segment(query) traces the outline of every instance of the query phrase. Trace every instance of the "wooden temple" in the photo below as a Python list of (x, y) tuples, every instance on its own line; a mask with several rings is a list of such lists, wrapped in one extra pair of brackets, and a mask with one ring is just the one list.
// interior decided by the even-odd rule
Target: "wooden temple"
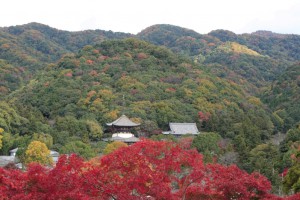
[(112, 137), (110, 140), (115, 141), (121, 141), (129, 144), (134, 143), (139, 141), (139, 138), (135, 137), (132, 131), (134, 128), (140, 126), (140, 124), (134, 122), (129, 119), (126, 115), (122, 115), (121, 117), (114, 121), (106, 124), (107, 126), (111, 127)]

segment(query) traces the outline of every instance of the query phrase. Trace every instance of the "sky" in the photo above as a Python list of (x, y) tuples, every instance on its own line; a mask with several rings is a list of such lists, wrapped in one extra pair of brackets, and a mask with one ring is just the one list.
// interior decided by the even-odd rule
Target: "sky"
[(213, 30), (222, 29), (228, 30), (238, 33), (250, 33), (259, 30), (266, 30), (278, 33), (300, 34), (300, 0), (2, 0), (1, 4), (0, 21), (0, 27), (3, 27), (26, 24), (32, 22), (38, 22), (61, 30), (76, 31), (92, 29), (110, 30), (116, 32), (123, 32), (135, 34), (152, 25), (159, 24), (169, 24), (191, 29), (199, 33), (204, 34)]

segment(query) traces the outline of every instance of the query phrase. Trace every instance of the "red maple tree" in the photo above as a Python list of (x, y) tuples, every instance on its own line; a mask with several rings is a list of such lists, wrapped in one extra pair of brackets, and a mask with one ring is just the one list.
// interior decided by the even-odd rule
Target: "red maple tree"
[[(187, 200), (210, 199), (283, 199), (269, 193), (271, 188), (270, 182), (264, 177), (257, 173), (249, 174), (241, 170), (236, 166), (224, 166), (217, 164), (204, 165), (202, 159), (202, 155), (196, 151), (171, 142), (157, 142), (149, 140), (142, 140), (142, 141), (128, 147), (119, 149), (110, 154), (97, 159), (93, 159), (93, 162), (86, 162), (76, 155), (66, 156), (61, 156), (55, 168), (51, 169), (35, 164), (31, 164), (25, 172), (13, 169), (8, 170), (0, 168), (0, 200), (13, 199), (45, 199), (49, 200), (60, 199), (74, 199), (78, 200), (93, 199), (179, 199)], [(297, 199), (300, 195), (296, 195), (286, 198), (292, 200)]]

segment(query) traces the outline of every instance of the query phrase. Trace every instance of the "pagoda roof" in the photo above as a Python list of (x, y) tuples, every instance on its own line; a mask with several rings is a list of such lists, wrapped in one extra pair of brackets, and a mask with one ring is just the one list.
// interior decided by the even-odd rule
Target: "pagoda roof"
[(107, 123), (107, 126), (118, 126), (133, 127), (141, 125), (138, 123), (136, 123), (130, 120), (127, 116), (123, 114), (121, 117), (114, 121), (110, 123)]

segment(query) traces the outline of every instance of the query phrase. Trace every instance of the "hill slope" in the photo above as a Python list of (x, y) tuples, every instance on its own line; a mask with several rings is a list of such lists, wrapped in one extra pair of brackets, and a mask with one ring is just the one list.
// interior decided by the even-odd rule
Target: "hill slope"
[(211, 33), (202, 35), (193, 31), (179, 27), (170, 25), (154, 25), (144, 30), (137, 35), (140, 38), (155, 44), (163, 45), (171, 49), (175, 52), (187, 55), (193, 58), (195, 62), (207, 64), (212, 72), (219, 76), (232, 80), (238, 84), (244, 85), (249, 92), (258, 92), (258, 89), (268, 84), (289, 65), (299, 59), (296, 52), (300, 50), (299, 45), (294, 45), (300, 43), (300, 36), (294, 35), (264, 34), (260, 32), (249, 34), (238, 35), (230, 31), (220, 30), (212, 31)]
[[(149, 133), (156, 129), (166, 129), (169, 122), (197, 122), (204, 129), (218, 132), (227, 137), (234, 138), (238, 135), (246, 135), (248, 145), (254, 146), (270, 136), (273, 126), (267, 113), (263, 110), (261, 102), (257, 98), (245, 94), (239, 86), (232, 82), (213, 76), (187, 58), (179, 56), (164, 48), (152, 45), (148, 43), (134, 39), (125, 40), (107, 41), (95, 46), (87, 46), (74, 56), (65, 56), (57, 65), (49, 66), (46, 71), (38, 75), (27, 86), (11, 95), (9, 99), (16, 99), (15, 103), (28, 108), (32, 107), (42, 113), (47, 120), (54, 122), (52, 131), (57, 134), (66, 131), (71, 135), (78, 134), (79, 137), (92, 138), (67, 125), (62, 125), (62, 121), (70, 121), (66, 124), (78, 121), (85, 124), (91, 121), (97, 121), (104, 124), (117, 118), (121, 113), (125, 113), (131, 117), (136, 117), (138, 121), (142, 121), (144, 131)], [(210, 119), (209, 121), (201, 119), (200, 112)]]
[(279, 126), (285, 131), (293, 127), (298, 124), (299, 124), (300, 120), (300, 115), (299, 117), (300, 109), (300, 65), (299, 63), (292, 66), (288, 67), (286, 71), (281, 75), (279, 76), (277, 80), (273, 82), (272, 86), (263, 95), (264, 100), (270, 107), (274, 112), (274, 116), (276, 116), (277, 122)]
[[(19, 87), (22, 82), (29, 80), (36, 71), (42, 69), (50, 63), (58, 61), (64, 54), (77, 52), (80, 49), (85, 45), (99, 43), (107, 39), (112, 39), (125, 38), (130, 36), (130, 34), (120, 33), (114, 33), (110, 31), (95, 30), (91, 31), (71, 32), (58, 30), (42, 24), (34, 23), (24, 25), (0, 28), (0, 57), (2, 63), (1, 66), (5, 65), (6, 71), (2, 70), (4, 77), (15, 77), (13, 78), (6, 78), (2, 79), (2, 83), (0, 85), (6, 93), (15, 90), (17, 85)], [(12, 79), (18, 79), (17, 83)], [(19, 71), (17, 75), (15, 71)]]
[[(184, 54), (192, 58), (196, 62), (204, 64), (217, 76), (231, 80), (238, 84), (243, 85), (246, 90), (251, 93), (257, 93), (261, 87), (265, 86), (269, 83), (288, 66), (299, 59), (299, 46), (300, 36), (294, 35), (283, 35), (260, 31), (252, 34), (246, 34), (238, 35), (228, 31), (218, 30), (203, 35), (191, 30), (171, 25), (155, 25), (145, 29), (135, 36), (123, 33), (114, 33), (110, 31), (94, 30), (75, 32), (61, 31), (42, 24), (35, 23), (25, 24), (27, 25), (0, 28), (0, 57), (6, 64), (14, 67), (19, 72), (16, 76), (19, 80), (19, 84), (28, 81), (36, 71), (44, 68), (50, 63), (57, 62), (65, 53), (75, 53), (80, 49), (86, 45), (93, 45), (109, 39), (119, 39), (131, 37), (136, 37), (150, 42), (154, 44), (166, 46), (176, 53)], [(5, 91), (13, 91), (15, 87), (9, 88), (13, 83), (6, 78), (1, 85)], [(5, 73), (9, 76), (16, 73), (8, 69)]]

